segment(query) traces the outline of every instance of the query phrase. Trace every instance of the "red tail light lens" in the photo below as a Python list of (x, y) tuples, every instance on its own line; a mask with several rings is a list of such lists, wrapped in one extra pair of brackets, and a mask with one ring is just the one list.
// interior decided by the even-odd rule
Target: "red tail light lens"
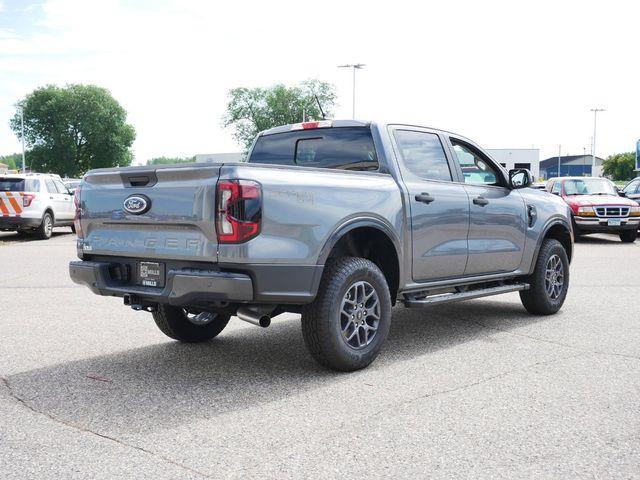
[(82, 186), (78, 185), (75, 190), (74, 195), (75, 214), (74, 221), (74, 227), (78, 238), (83, 238), (83, 233), (81, 225), (81, 187)]
[(217, 186), (216, 225), (218, 243), (239, 243), (247, 241), (259, 234), (261, 225), (262, 195), (260, 184), (256, 182), (247, 180), (219, 180)]
[(26, 193), (22, 195), (23, 207), (29, 207), (34, 199), (35, 197), (35, 195)]

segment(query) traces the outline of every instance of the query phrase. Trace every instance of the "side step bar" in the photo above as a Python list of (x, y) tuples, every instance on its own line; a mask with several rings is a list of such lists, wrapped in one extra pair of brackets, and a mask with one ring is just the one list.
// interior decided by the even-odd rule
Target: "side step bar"
[(418, 308), (431, 305), (448, 303), (458, 301), (472, 299), (530, 289), (530, 285), (526, 283), (505, 285), (487, 288), (476, 289), (458, 293), (448, 293), (435, 295), (421, 299), (409, 298), (404, 299), (405, 306), (409, 308)]

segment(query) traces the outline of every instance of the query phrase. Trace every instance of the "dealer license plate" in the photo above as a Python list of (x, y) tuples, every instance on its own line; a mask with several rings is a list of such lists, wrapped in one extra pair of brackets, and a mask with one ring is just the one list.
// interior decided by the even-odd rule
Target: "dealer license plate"
[(165, 282), (165, 264), (156, 262), (138, 262), (137, 283), (142, 286), (159, 287), (163, 287)]
[(617, 218), (613, 219), (612, 217), (612, 219), (608, 219), (608, 225), (611, 226), (620, 226), (621, 224), (621, 219)]

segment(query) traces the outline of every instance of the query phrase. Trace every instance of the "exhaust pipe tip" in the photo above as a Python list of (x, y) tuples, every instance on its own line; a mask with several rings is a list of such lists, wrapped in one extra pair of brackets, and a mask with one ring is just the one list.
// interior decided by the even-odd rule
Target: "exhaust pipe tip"
[(244, 307), (237, 310), (236, 316), (240, 319), (247, 322), (260, 327), (265, 328), (269, 327), (271, 323), (271, 316), (263, 312), (258, 312), (254, 310), (249, 308)]

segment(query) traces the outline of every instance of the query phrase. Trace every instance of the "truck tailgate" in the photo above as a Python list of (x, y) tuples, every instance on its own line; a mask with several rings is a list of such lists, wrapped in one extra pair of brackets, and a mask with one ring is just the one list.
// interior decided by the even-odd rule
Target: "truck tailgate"
[[(84, 254), (128, 256), (138, 258), (188, 260), (216, 262), (218, 249), (215, 225), (215, 191), (221, 165), (201, 164), (190, 164), (179, 166), (95, 170), (85, 176), (80, 197), (82, 217), (80, 221), (84, 238), (79, 240), (78, 247)], [(129, 211), (125, 207), (125, 202), (132, 197), (143, 197), (127, 204)]]

